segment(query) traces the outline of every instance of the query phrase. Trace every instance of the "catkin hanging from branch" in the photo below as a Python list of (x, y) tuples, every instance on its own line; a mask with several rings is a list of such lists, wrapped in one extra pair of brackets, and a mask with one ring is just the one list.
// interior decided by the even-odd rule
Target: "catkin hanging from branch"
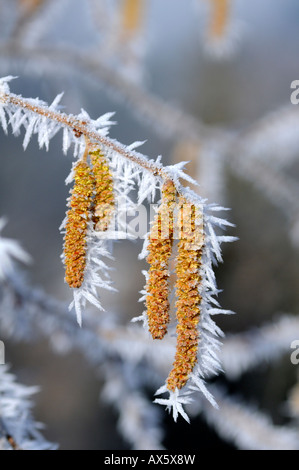
[(44, 2), (44, 0), (19, 0), (19, 3), (22, 8), (28, 13), (30, 14), (35, 12)]
[(79, 161), (74, 168), (74, 185), (69, 203), (70, 209), (67, 214), (66, 228), (64, 249), (65, 275), (65, 279), (71, 288), (78, 288), (82, 285), (84, 278), (84, 273), (86, 262), (86, 255), (87, 241), (86, 241), (88, 225), (90, 218), (90, 212), (92, 204), (92, 199), (95, 187), (95, 180), (92, 172), (88, 164), (84, 161)]
[(164, 183), (162, 190), (162, 202), (154, 221), (149, 238), (149, 241), (147, 261), (150, 265), (148, 279), (146, 287), (147, 295), (146, 302), (149, 330), (154, 339), (162, 339), (166, 334), (169, 321), (169, 284), (168, 286), (169, 274), (168, 263), (172, 252), (174, 224), (174, 216), (173, 212), (176, 199), (176, 189), (173, 182), (170, 180)]
[(97, 231), (107, 231), (115, 210), (114, 204), (113, 181), (113, 177), (109, 167), (109, 163), (102, 152), (98, 149), (90, 152), (90, 157), (93, 168), (93, 172), (95, 179), (95, 187), (96, 189), (93, 204), (94, 212), (93, 219), (96, 232)]
[(230, 0), (210, 0), (211, 7), (210, 5), (211, 10), (209, 30), (209, 37), (213, 40), (221, 39), (225, 35), (228, 23), (230, 12)]
[(175, 360), (171, 371), (167, 380), (167, 388), (171, 391), (175, 391), (176, 388), (181, 389), (186, 383), (197, 361), (199, 338), (198, 326), (200, 318), (200, 307), (201, 297), (199, 293), (199, 288), (201, 284), (201, 278), (200, 271), (201, 265), (203, 236), (196, 222), (196, 209), (194, 205), (188, 204), (184, 198), (180, 198), (179, 222), (181, 230), (178, 246), (178, 254), (176, 260), (176, 273), (177, 277), (176, 286), (177, 302), (176, 302), (178, 326), (177, 327), (177, 343)]
[(142, 17), (143, 5), (143, 0), (123, 0), (122, 13), (122, 28), (124, 33), (128, 35), (134, 34), (139, 29)]

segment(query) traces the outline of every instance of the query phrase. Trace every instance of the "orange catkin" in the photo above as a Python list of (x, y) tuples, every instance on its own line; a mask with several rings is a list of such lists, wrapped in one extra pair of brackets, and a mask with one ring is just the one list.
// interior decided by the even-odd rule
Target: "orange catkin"
[(229, 17), (230, 9), (230, 0), (210, 0), (211, 6), (211, 17), (209, 30), (209, 34), (211, 38), (216, 39), (220, 39), (225, 33)]
[(176, 302), (178, 326), (177, 327), (177, 343), (175, 360), (171, 371), (167, 380), (167, 388), (171, 391), (175, 391), (176, 388), (181, 389), (186, 383), (197, 361), (197, 356), (199, 340), (198, 325), (200, 317), (200, 307), (201, 297), (198, 289), (201, 282), (201, 277), (200, 272), (202, 252), (202, 235), (198, 230), (195, 223), (195, 207), (189, 204), (182, 198), (180, 201), (180, 212), (183, 213), (183, 226), (181, 232), (181, 236), (178, 246), (178, 253), (176, 261), (176, 273), (177, 277), (176, 286), (177, 302)]
[(137, 31), (140, 25), (141, 20), (142, 16), (143, 4), (143, 0), (123, 0), (122, 13), (122, 23), (123, 31), (127, 33), (127, 34), (131, 34)]
[(146, 302), (149, 330), (154, 339), (162, 339), (165, 335), (167, 331), (167, 325), (169, 321), (169, 299), (168, 301), (169, 289), (168, 282), (169, 276), (168, 263), (172, 252), (173, 240), (173, 211), (176, 198), (176, 189), (173, 182), (170, 180), (163, 184), (162, 193), (162, 202), (154, 221), (149, 238), (147, 262), (150, 264), (149, 275), (146, 287), (147, 294)]
[(28, 12), (32, 13), (33, 12), (40, 6), (41, 6), (44, 1), (45, 0), (19, 0), (20, 5)]
[(65, 272), (65, 279), (71, 288), (78, 288), (82, 285), (84, 278), (84, 273), (86, 262), (86, 240), (88, 224), (90, 217), (90, 212), (95, 185), (94, 177), (88, 164), (83, 161), (79, 161), (75, 167), (74, 172), (74, 178), (75, 182), (72, 190), (69, 204), (70, 208), (67, 214), (66, 231), (65, 235), (64, 254), (66, 271)]
[(90, 157), (93, 168), (93, 172), (95, 179), (95, 187), (96, 189), (93, 203), (94, 205), (94, 216), (93, 218), (96, 231), (107, 231), (115, 209), (114, 205), (113, 178), (109, 166), (109, 164), (106, 158), (99, 149), (90, 152)]

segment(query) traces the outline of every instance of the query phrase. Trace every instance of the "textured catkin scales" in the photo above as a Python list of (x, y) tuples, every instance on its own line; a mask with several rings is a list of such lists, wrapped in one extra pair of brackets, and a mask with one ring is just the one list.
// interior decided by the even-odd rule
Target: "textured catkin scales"
[(93, 218), (96, 231), (107, 231), (115, 209), (114, 204), (113, 181), (113, 177), (106, 158), (99, 149), (90, 152), (90, 157), (93, 168), (93, 172), (95, 180), (95, 185), (96, 189), (93, 204), (94, 213)]
[(177, 302), (176, 302), (178, 326), (177, 327), (177, 341), (176, 354), (173, 366), (167, 380), (167, 388), (171, 391), (182, 388), (186, 383), (197, 361), (199, 338), (198, 326), (200, 318), (200, 307), (201, 297), (199, 293), (199, 287), (201, 283), (200, 269), (201, 265), (202, 249), (202, 236), (195, 224), (195, 206), (188, 204), (181, 197), (180, 202), (180, 211), (182, 215), (179, 222), (182, 223), (181, 230), (180, 240), (178, 244), (178, 253), (176, 261), (176, 273), (177, 277), (176, 286)]
[(176, 189), (172, 181), (168, 181), (164, 183), (162, 190), (162, 202), (154, 221), (149, 238), (147, 262), (150, 264), (149, 275), (146, 287), (147, 295), (146, 302), (149, 330), (154, 339), (162, 339), (166, 334), (169, 321), (169, 302), (168, 298), (169, 292), (169, 288), (168, 284), (169, 274), (168, 263), (172, 252), (173, 240), (173, 219), (174, 217), (173, 212), (176, 199)]
[(75, 167), (74, 172), (74, 185), (69, 203), (70, 209), (67, 214), (66, 230), (64, 247), (65, 279), (71, 288), (78, 288), (82, 285), (84, 278), (84, 273), (86, 262), (86, 240), (88, 224), (90, 216), (90, 211), (92, 203), (92, 199), (95, 187), (95, 180), (88, 164), (83, 161), (79, 161)]

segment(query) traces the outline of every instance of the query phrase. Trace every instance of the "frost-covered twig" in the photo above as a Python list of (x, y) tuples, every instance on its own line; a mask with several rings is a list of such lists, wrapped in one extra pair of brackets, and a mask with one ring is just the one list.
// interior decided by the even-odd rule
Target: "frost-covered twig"
[[(12, 105), (15, 110), (19, 109), (24, 111), (24, 115), (19, 115), (19, 122), (15, 119), (15, 125), (18, 131), (21, 125), (26, 125), (24, 117), (27, 113), (31, 114), (30, 126), (27, 122), (27, 136), (24, 146), (26, 147), (35, 129), (35, 133), (39, 124), (44, 124), (43, 128), (38, 129), (38, 134), (41, 140), (41, 135), (47, 134), (47, 121), (56, 123), (68, 129), (78, 138), (83, 135), (89, 138), (91, 142), (96, 142), (104, 146), (136, 164), (158, 176), (159, 175), (166, 179), (170, 178), (165, 171), (164, 173), (162, 165), (148, 160), (141, 155), (127, 149), (123, 146), (103, 135), (98, 132), (95, 128), (90, 126), (91, 122), (87, 122), (83, 119), (75, 116), (70, 116), (64, 113), (55, 110), (38, 100), (27, 99), (13, 94), (5, 90), (7, 86), (3, 87), (3, 84), (14, 77), (7, 77), (0, 88), (0, 100), (4, 109), (8, 105)], [(5, 131), (7, 129), (7, 125), (4, 120), (3, 109), (2, 112), (2, 124)], [(50, 136), (48, 134), (45, 141), (46, 146)], [(56, 128), (55, 133), (59, 130)]]
[[(169, 337), (155, 345), (149, 334), (143, 328), (135, 326), (125, 327), (113, 323), (109, 325), (104, 316), (97, 318), (86, 313), (83, 330), (78, 329), (72, 317), (68, 315), (66, 305), (58, 302), (48, 296), (43, 292), (26, 284), (25, 280), (16, 272), (13, 277), (2, 284), (0, 291), (0, 317), (1, 331), (15, 339), (38, 338), (42, 335), (49, 339), (54, 349), (62, 352), (77, 347), (93, 365), (99, 365), (103, 363), (103, 356), (109, 354), (120, 357), (123, 361), (135, 364), (139, 364), (145, 361), (162, 376), (168, 372), (175, 350), (175, 345), (173, 339)], [(293, 340), (299, 338), (299, 319), (295, 316), (283, 315), (278, 320), (247, 332), (230, 335), (222, 339), (221, 356), (221, 362), (224, 374), (230, 379), (236, 378), (262, 363), (274, 361), (286, 353), (291, 352), (290, 346)], [(11, 312), (10, 316), (4, 315), (7, 310)]]
[[(267, 115), (249, 128), (236, 133), (227, 128), (221, 130), (214, 127), (205, 125), (187, 113), (179, 110), (125, 77), (100, 56), (75, 49), (69, 44), (54, 48), (51, 44), (43, 45), (35, 41), (28, 47), (24, 47), (24, 40), (17, 42), (11, 38), (0, 46), (2, 61), (7, 57), (11, 66), (10, 58), (14, 57), (17, 61), (23, 60), (28, 61), (32, 64), (31, 70), (40, 71), (44, 67), (51, 73), (53, 61), (59, 61), (61, 74), (68, 67), (72, 67), (72, 72), (80, 69), (84, 76), (93, 76), (98, 84), (105, 84), (105, 89), (113, 88), (113, 97), (122, 98), (130, 104), (130, 110), (147, 118), (165, 138), (166, 134), (173, 139), (189, 139), (199, 144), (218, 141), (219, 146), (218, 161), (231, 161), (231, 167), (233, 171), (255, 183), (258, 188), (265, 193), (269, 199), (282, 206), (291, 199), (292, 203), (296, 200), (297, 194), (289, 189), (293, 184), (291, 178), (277, 178), (273, 172), (273, 166), (280, 166), (296, 157), (296, 131), (298, 116), (297, 110), (293, 107), (289, 109), (285, 107)], [(257, 171), (248, 171), (248, 166), (255, 167), (251, 159), (260, 156), (266, 165), (259, 167)], [(218, 2), (214, 10), (222, 19), (221, 6), (222, 2)], [(297, 226), (295, 226), (293, 238), (298, 238)], [(263, 155), (267, 155), (272, 158), (265, 162)], [(225, 0), (223, 4), (226, 12), (228, 4)], [(296, 212), (293, 218), (298, 219), (298, 211), (296, 207)], [(44, 20), (44, 27), (48, 26), (48, 20)], [(231, 158), (233, 153), (238, 159)], [(281, 159), (282, 148), (284, 155)], [(228, 147), (233, 150), (228, 152)]]
[(294, 426), (274, 426), (269, 417), (254, 407), (246, 404), (234, 397), (229, 397), (219, 387), (213, 387), (213, 394), (219, 405), (220, 412), (216, 410), (206, 402), (204, 402), (201, 410), (207, 421), (217, 432), (222, 438), (235, 444), (239, 450), (299, 450), (299, 430)]
[(113, 406), (117, 411), (119, 415), (118, 424), (118, 428), (121, 434), (136, 450), (159, 450), (163, 449), (162, 443), (163, 433), (161, 423), (162, 416), (160, 410), (150, 403), (138, 385), (138, 374), (131, 367), (130, 374), (126, 369), (130, 368), (126, 362), (122, 364), (116, 361), (113, 363), (109, 363), (105, 368), (105, 376), (106, 382), (102, 394), (102, 398)]
[(293, 223), (297, 219), (299, 210), (298, 203), (299, 196), (298, 185), (295, 179), (277, 170), (265, 163), (260, 161), (253, 162), (239, 157), (236, 159), (232, 158), (229, 163), (233, 173), (250, 182), (254, 187), (258, 189), (260, 193), (266, 196), (269, 201), (281, 210), (288, 219), (288, 223)]
[(0, 366), (0, 450), (55, 450), (56, 446), (46, 441), (41, 434), (39, 430), (42, 426), (34, 421), (31, 412), (32, 405), (31, 396), (39, 390), (35, 387), (28, 387), (17, 383), (13, 374), (9, 373), (7, 366)]
[[(193, 207), (195, 219), (190, 227), (186, 228), (186, 220), (182, 220), (182, 232), (185, 238), (189, 240), (186, 230), (193, 230), (201, 224), (201, 263), (195, 265), (198, 271), (197, 282), (189, 280), (190, 293), (196, 305), (190, 314), (190, 321), (179, 328), (186, 328), (186, 347), (188, 350), (188, 335), (194, 336), (194, 329), (189, 332), (189, 324), (194, 311), (201, 313), (196, 322), (200, 343), (187, 369), (185, 380), (177, 385), (178, 389), (184, 387), (183, 396), (200, 390), (214, 404), (216, 404), (204, 383), (204, 378), (210, 374), (217, 374), (221, 367), (217, 358), (220, 343), (218, 337), (223, 334), (211, 317), (220, 313), (231, 313), (221, 309), (215, 297), (219, 294), (212, 265), (222, 261), (221, 243), (233, 241), (234, 237), (219, 235), (216, 231), (233, 225), (216, 214), (224, 208), (209, 204), (194, 192), (181, 185), (181, 178), (193, 183), (193, 179), (184, 174), (183, 169), (184, 163), (166, 167), (162, 165), (160, 158), (155, 161), (150, 159), (134, 150), (141, 142), (125, 146), (107, 136), (111, 114), (107, 114), (93, 121), (83, 109), (78, 117), (59, 112), (58, 106), (62, 95), (58, 95), (50, 106), (38, 99), (26, 99), (10, 92), (8, 82), (13, 78), (9, 76), (0, 80), (0, 120), (6, 133), (10, 124), (15, 135), (19, 134), (22, 127), (26, 130), (23, 145), (26, 148), (32, 136), (37, 135), (39, 145), (48, 149), (50, 140), (63, 128), (63, 149), (65, 153), (72, 143), (75, 147), (74, 156), (83, 162), (75, 165), (67, 182), (74, 178), (76, 183), (70, 203), (72, 210), (68, 212), (66, 221), (61, 225), (66, 231), (67, 246), (64, 255), (65, 262), (71, 265), (72, 272), (76, 267), (78, 274), (75, 281), (70, 275), (66, 278), (73, 290), (74, 300), (71, 306), (75, 307), (79, 324), (87, 301), (102, 309), (98, 299), (97, 287), (111, 290), (111, 283), (109, 279), (109, 268), (102, 258), (108, 255), (106, 239), (114, 235), (110, 228), (99, 236), (93, 226), (93, 221), (96, 214), (92, 205), (94, 169), (86, 162), (89, 152), (89, 146), (99, 148), (95, 155), (102, 155), (107, 165), (111, 165), (111, 175), (113, 175), (113, 192), (118, 200), (124, 200), (119, 204), (118, 213), (136, 207), (129, 194), (137, 187), (138, 203), (142, 204), (145, 200), (153, 201), (156, 189), (161, 190), (161, 183), (170, 181), (174, 192), (174, 204), (181, 196), (184, 203)], [(173, 390), (167, 381), (166, 389), (160, 388), (159, 393), (169, 392), (171, 396), (169, 406), (174, 407), (174, 418), (180, 412), (185, 417), (181, 404), (178, 408), (173, 400), (172, 393), (179, 397), (179, 391)], [(188, 262), (189, 253), (187, 244), (183, 255), (186, 259), (185, 271), (194, 272), (194, 266)], [(142, 254), (146, 255), (148, 243), (147, 238)], [(194, 256), (198, 257), (198, 248), (194, 247)], [(177, 403), (186, 402), (185, 398), (178, 398)], [(155, 400), (161, 404), (165, 402), (165, 398)], [(127, 233), (127, 221), (122, 228)], [(158, 289), (154, 295), (160, 296)], [(90, 165), (94, 166), (93, 157)], [(152, 295), (145, 291), (145, 296)], [(80, 240), (80, 257), (78, 250)]]
[(283, 315), (275, 321), (258, 328), (253, 328), (245, 332), (227, 336), (224, 342), (221, 352), (221, 358), (225, 374), (231, 379), (237, 378), (242, 374), (262, 363), (268, 363), (277, 359), (287, 352), (291, 353), (291, 345), (294, 340), (299, 338), (299, 320), (298, 316)]
[(58, 19), (60, 14), (69, 0), (34, 0), (26, 4), (26, 0), (22, 6), (22, 1), (19, 1), (19, 7), (17, 10), (18, 18), (11, 33), (11, 40), (14, 44), (17, 49), (20, 44), (28, 46), (42, 41), (45, 31), (50, 29), (54, 22)]
[(288, 170), (296, 161), (299, 155), (298, 146), (299, 142), (297, 129), (299, 121), (299, 114), (296, 108), (284, 107), (266, 115), (233, 139), (225, 157), (232, 173), (246, 180), (251, 184), (286, 216), (289, 227), (288, 233), (294, 245), (298, 247), (299, 239), (298, 231), (299, 221), (299, 194), (297, 180)]
[(234, 173), (251, 182), (264, 194), (281, 209), (291, 217), (298, 214), (299, 210), (298, 205), (298, 186), (296, 181), (291, 176), (286, 174), (283, 170), (291, 165), (297, 160), (299, 153), (299, 141), (297, 129), (299, 122), (299, 115), (298, 111), (294, 105), (291, 109), (289, 106), (280, 108), (264, 116), (248, 128), (241, 131), (232, 141), (231, 146), (228, 150), (227, 159), (231, 169)]
[[(214, 126), (208, 126), (195, 117), (167, 102), (126, 77), (119, 74), (104, 61), (72, 48), (58, 47), (37, 47), (23, 48), (8, 44), (0, 44), (0, 53), (2, 57), (2, 69), (5, 65), (5, 59), (10, 60), (12, 56), (17, 61), (29, 61), (32, 65), (32, 73), (39, 73), (41, 68), (47, 71), (49, 75), (53, 74), (53, 61), (59, 62), (60, 73), (68, 76), (70, 72), (78, 75), (78, 70), (82, 70), (85, 76), (81, 77), (91, 80), (98, 86), (104, 86), (106, 92), (111, 91), (111, 98), (127, 104), (133, 114), (147, 122), (164, 138), (176, 139), (181, 138), (186, 138), (199, 143), (204, 139), (228, 139), (232, 133), (228, 130), (222, 130)], [(11, 64), (8, 69), (11, 70)]]
[[(24, 148), (28, 145), (32, 135), (37, 135), (39, 145), (48, 148), (50, 140), (59, 130), (63, 129), (63, 149), (65, 153), (73, 144), (75, 160), (87, 156), (86, 141), (102, 148), (115, 180), (115, 201), (124, 195), (129, 208), (137, 208), (129, 194), (137, 188), (139, 202), (154, 200), (154, 196), (166, 179), (174, 183), (176, 191), (199, 209), (203, 227), (204, 241), (202, 256), (203, 264), (194, 277), (198, 286), (190, 285), (187, 297), (192, 293), (193, 311), (199, 311), (198, 294), (200, 299), (199, 331), (191, 328), (194, 338), (199, 332), (200, 342), (197, 364), (188, 378), (188, 386), (182, 392), (176, 389), (165, 398), (158, 398), (157, 402), (167, 406), (175, 418), (180, 414), (188, 420), (184, 405), (190, 403), (193, 389), (201, 391), (212, 404), (223, 406), (224, 412), (215, 413), (200, 396), (199, 401), (219, 432), (232, 437), (240, 448), (251, 448), (256, 445), (264, 448), (281, 445), (285, 448), (294, 446), (294, 434), (285, 427), (275, 428), (262, 415), (226, 399), (223, 393), (216, 389), (213, 397), (205, 383), (224, 366), (228, 378), (239, 375), (267, 358), (271, 360), (285, 351), (292, 322), (285, 318), (278, 322), (283, 332), (283, 340), (276, 342), (271, 327), (264, 327), (256, 342), (250, 333), (223, 340), (222, 333), (213, 320), (213, 316), (222, 312), (216, 300), (218, 292), (212, 265), (221, 259), (220, 243), (233, 238), (219, 236), (215, 229), (224, 228), (227, 223), (214, 215), (220, 207), (208, 205), (205, 200), (181, 186), (181, 179), (186, 177), (182, 171), (183, 166), (163, 167), (160, 160), (152, 161), (134, 151), (136, 144), (126, 147), (107, 137), (110, 115), (92, 121), (84, 110), (77, 117), (59, 113), (59, 95), (50, 106), (38, 100), (27, 100), (9, 93), (7, 79), (1, 83), (3, 107), (0, 100), (0, 118), (5, 131), (10, 126), (16, 136), (23, 126), (25, 131)], [(126, 78), (114, 57), (108, 57), (112, 51), (105, 40), (103, 50), (83, 46), (80, 52), (67, 46), (60, 50), (51, 47), (47, 38), (50, 13), (66, 2), (55, 0), (37, 0), (36, 4), (51, 5), (51, 9), (26, 19), (17, 25), (17, 34), (2, 45), (2, 64), (5, 54), (9, 59), (28, 60), (30, 73), (50, 70), (53, 60), (61, 62), (60, 74), (71, 69), (84, 79), (90, 77), (117, 91), (119, 96), (131, 104), (132, 112), (146, 117), (164, 137), (169, 137), (174, 141), (184, 139), (205, 150), (203, 179), (213, 189), (224, 181), (224, 164), (230, 162), (232, 171), (249, 179), (275, 203), (286, 210), (290, 220), (298, 216), (297, 204), (298, 194), (295, 181), (279, 172), (286, 165), (270, 159), (271, 153), (288, 146), (289, 152), (286, 159), (291, 165), (296, 159), (297, 134), (288, 128), (293, 121), (288, 119), (288, 113), (278, 113), (278, 119), (268, 128), (262, 125), (245, 133), (203, 125), (200, 121), (174, 108)], [(94, 318), (87, 313), (84, 319), (84, 329), (79, 331), (64, 307), (41, 293), (28, 287), (19, 276), (11, 271), (11, 256), (16, 245), (2, 241), (2, 254), (0, 238), (0, 261), (5, 260), (0, 287), (4, 331), (29, 339), (32, 333), (48, 335), (54, 348), (64, 351), (77, 346), (96, 367), (106, 364), (107, 391), (120, 413), (120, 428), (136, 448), (156, 445), (160, 438), (158, 421), (150, 422), (149, 417), (152, 411), (141, 392), (142, 382), (152, 386), (164, 379), (169, 370), (174, 353), (173, 339), (166, 337), (163, 343), (155, 346), (141, 327), (128, 328), (105, 324), (104, 317)], [(82, 309), (88, 301), (101, 308), (96, 293), (96, 287), (111, 288), (108, 265), (102, 259), (109, 256), (108, 247), (93, 228), (90, 206), (84, 213), (86, 224), (82, 238), (84, 264), (84, 281), (78, 290), (74, 290), (74, 305), (80, 320)], [(213, 0), (214, 9), (212, 35), (223, 38), (228, 25), (229, 2), (225, 0)], [(233, 434), (240, 417), (249, 422), (249, 427), (241, 423), (239, 437)], [(113, 24), (106, 22), (112, 38), (119, 38)], [(26, 260), (19, 249), (15, 249), (15, 258)], [(244, 344), (244, 338), (256, 348), (252, 352)], [(218, 361), (222, 341), (224, 361)], [(183, 327), (188, 329), (190, 322), (184, 317)], [(142, 379), (138, 379), (138, 369), (142, 366)], [(12, 447), (18, 448), (19, 444), (12, 438)], [(10, 317), (3, 314), (5, 309), (12, 311)], [(159, 392), (169, 392), (165, 384)], [(73, 169), (67, 181), (71, 182), (74, 175)], [(147, 250), (147, 240), (143, 252)], [(270, 344), (272, 339), (276, 349)], [(256, 444), (256, 434), (260, 441)]]
[(281, 170), (289, 166), (297, 160), (299, 152), (299, 138), (297, 130), (299, 123), (299, 112), (296, 106), (287, 105), (279, 108), (274, 111), (268, 113), (256, 121), (246, 129), (242, 130), (236, 138), (234, 145), (234, 154), (239, 157), (250, 161), (252, 165), (256, 162), (262, 162), (270, 165), (278, 170)]
[(294, 193), (295, 184), (290, 177), (276, 172), (297, 158), (297, 132), (298, 112), (295, 108), (284, 107), (268, 114), (248, 128), (236, 132), (231, 129), (205, 125), (194, 117), (185, 112), (181, 111), (128, 79), (119, 75), (104, 62), (100, 62), (85, 54), (71, 49), (35, 48), (25, 49), (15, 48), (5, 44), (0, 47), (1, 56), (14, 56), (20, 60), (25, 59), (41, 64), (51, 73), (53, 60), (59, 61), (62, 66), (61, 71), (68, 66), (81, 69), (97, 80), (97, 84), (104, 83), (107, 89), (112, 88), (114, 97), (122, 99), (128, 103), (132, 112), (142, 116), (156, 128), (164, 137), (168, 136), (172, 139), (190, 139), (201, 147), (208, 148), (217, 141), (217, 158), (223, 163), (229, 163), (231, 168), (234, 173), (254, 183), (257, 188), (279, 207), (290, 207), (292, 214), (298, 215), (298, 210), (295, 202), (298, 198), (296, 190)]
[[(1, 259), (0, 268), (0, 281), (5, 280), (13, 270), (13, 265), (15, 260), (25, 263), (29, 263), (31, 258), (22, 248), (18, 242), (12, 239), (4, 238), (0, 236), (0, 261)], [(6, 218), (0, 218), (0, 235), (6, 224)]]
[[(116, 324), (109, 325), (104, 317), (97, 318), (90, 315), (86, 312), (82, 330), (68, 313), (67, 305), (58, 302), (50, 298), (44, 293), (27, 285), (19, 274), (15, 273), (13, 277), (0, 286), (0, 318), (1, 332), (14, 340), (31, 341), (43, 337), (48, 340), (54, 352), (61, 354), (77, 349), (95, 369), (100, 377), (104, 379), (106, 383), (103, 396), (119, 413), (119, 429), (124, 438), (136, 449), (148, 448), (155, 449), (161, 448), (160, 414), (145, 398), (142, 393), (141, 387), (132, 387), (134, 375), (139, 376), (142, 363), (143, 375), (145, 368), (162, 378), (167, 372), (171, 364), (171, 355), (172, 349), (166, 344), (160, 344), (153, 350), (153, 343), (142, 327), (122, 327)], [(128, 366), (130, 370), (130, 381), (127, 385), (126, 377)], [(12, 313), (8, 316), (5, 314), (8, 310)], [(152, 380), (148, 385), (153, 386)], [(164, 356), (164, 362), (160, 359)]]
[[(73, 348), (79, 349), (89, 362), (95, 367), (105, 364), (101, 371), (107, 381), (104, 397), (117, 408), (120, 414), (119, 428), (136, 448), (140, 448), (145, 439), (149, 448), (150, 439), (155, 437), (156, 441), (152, 441), (153, 448), (159, 448), (158, 444), (159, 434), (153, 436), (152, 430), (148, 436), (144, 429), (142, 433), (137, 433), (138, 425), (142, 425), (142, 416), (147, 415), (147, 406), (133, 376), (140, 378), (151, 387), (165, 376), (170, 367), (175, 348), (174, 342), (169, 337), (153, 348), (153, 341), (145, 330), (135, 326), (131, 328), (106, 324), (105, 319), (86, 316), (83, 329), (79, 329), (72, 318), (67, 313), (67, 307), (54, 301), (41, 292), (26, 285), (20, 277), (14, 275), (14, 282), (10, 281), (2, 287), (0, 310), (1, 331), (11, 335), (15, 339), (19, 337), (27, 341), (31, 339), (30, 334), (38, 338), (42, 335), (48, 338), (55, 352), (63, 353)], [(287, 427), (273, 427), (268, 418), (260, 412), (250, 409), (241, 402), (228, 398), (215, 387), (211, 390), (220, 408), (216, 411), (202, 399), (191, 405), (192, 417), (198, 408), (203, 412), (207, 419), (225, 439), (231, 440), (240, 448), (280, 447), (293, 448), (296, 432)], [(250, 335), (240, 334), (224, 339), (221, 357), (225, 374), (230, 378), (235, 377), (264, 360), (263, 353), (271, 352), (268, 356), (269, 361), (286, 352), (290, 347), (289, 343), (298, 330), (298, 322), (296, 318), (284, 317), (274, 324), (265, 326), (261, 335), (256, 331)], [(128, 367), (130, 371), (130, 382), (136, 390), (129, 391), (124, 374), (128, 374)], [(125, 404), (134, 411), (132, 420), (127, 420), (127, 411)], [(283, 340), (279, 341), (278, 332), (284, 331)], [(8, 318), (4, 313), (7, 309), (13, 314)], [(149, 409), (149, 413), (156, 412)], [(139, 368), (142, 367), (142, 375)]]

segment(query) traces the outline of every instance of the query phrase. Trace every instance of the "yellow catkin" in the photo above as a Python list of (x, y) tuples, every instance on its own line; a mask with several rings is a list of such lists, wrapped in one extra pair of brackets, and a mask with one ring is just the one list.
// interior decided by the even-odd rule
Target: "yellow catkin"
[(177, 302), (176, 302), (178, 326), (177, 327), (177, 341), (176, 354), (173, 366), (167, 380), (167, 388), (171, 391), (175, 391), (176, 388), (181, 389), (186, 383), (197, 361), (197, 357), (199, 340), (198, 325), (200, 318), (200, 307), (201, 297), (198, 289), (201, 282), (200, 272), (202, 252), (202, 236), (195, 224), (195, 206), (186, 203), (185, 199), (180, 199), (180, 211), (184, 208), (183, 216), (184, 216), (180, 240), (178, 244), (178, 253), (176, 261), (176, 273), (177, 277), (176, 286)]
[(211, 17), (209, 29), (209, 36), (214, 39), (219, 39), (224, 36), (227, 27), (230, 11), (230, 0), (210, 0), (211, 6)]
[(75, 182), (72, 190), (69, 204), (70, 208), (67, 214), (66, 228), (64, 249), (65, 267), (65, 279), (71, 288), (78, 288), (82, 285), (84, 278), (84, 273), (86, 262), (86, 248), (87, 244), (86, 239), (92, 201), (95, 185), (94, 177), (88, 164), (83, 161), (79, 161), (75, 167), (74, 172), (74, 178)]
[(45, 0), (19, 0), (19, 4), (20, 4), (22, 8), (24, 8), (27, 12), (32, 13), (39, 7), (41, 6), (44, 1)]
[(109, 166), (109, 164), (105, 156), (101, 153), (100, 149), (90, 152), (90, 157), (93, 168), (93, 172), (95, 179), (96, 190), (93, 203), (94, 205), (94, 216), (93, 218), (96, 231), (107, 231), (111, 221), (115, 209), (114, 205), (113, 178)]
[(122, 29), (124, 33), (131, 34), (135, 33), (139, 29), (141, 21), (143, 6), (143, 0), (123, 0), (122, 13)]
[(168, 180), (163, 186), (162, 191), (162, 202), (154, 221), (149, 238), (147, 262), (150, 264), (149, 275), (146, 287), (147, 294), (146, 302), (149, 330), (154, 339), (161, 339), (166, 335), (169, 318), (169, 302), (168, 298), (169, 292), (169, 272), (168, 263), (172, 252), (173, 240), (173, 211), (176, 198), (176, 189), (172, 181)]

